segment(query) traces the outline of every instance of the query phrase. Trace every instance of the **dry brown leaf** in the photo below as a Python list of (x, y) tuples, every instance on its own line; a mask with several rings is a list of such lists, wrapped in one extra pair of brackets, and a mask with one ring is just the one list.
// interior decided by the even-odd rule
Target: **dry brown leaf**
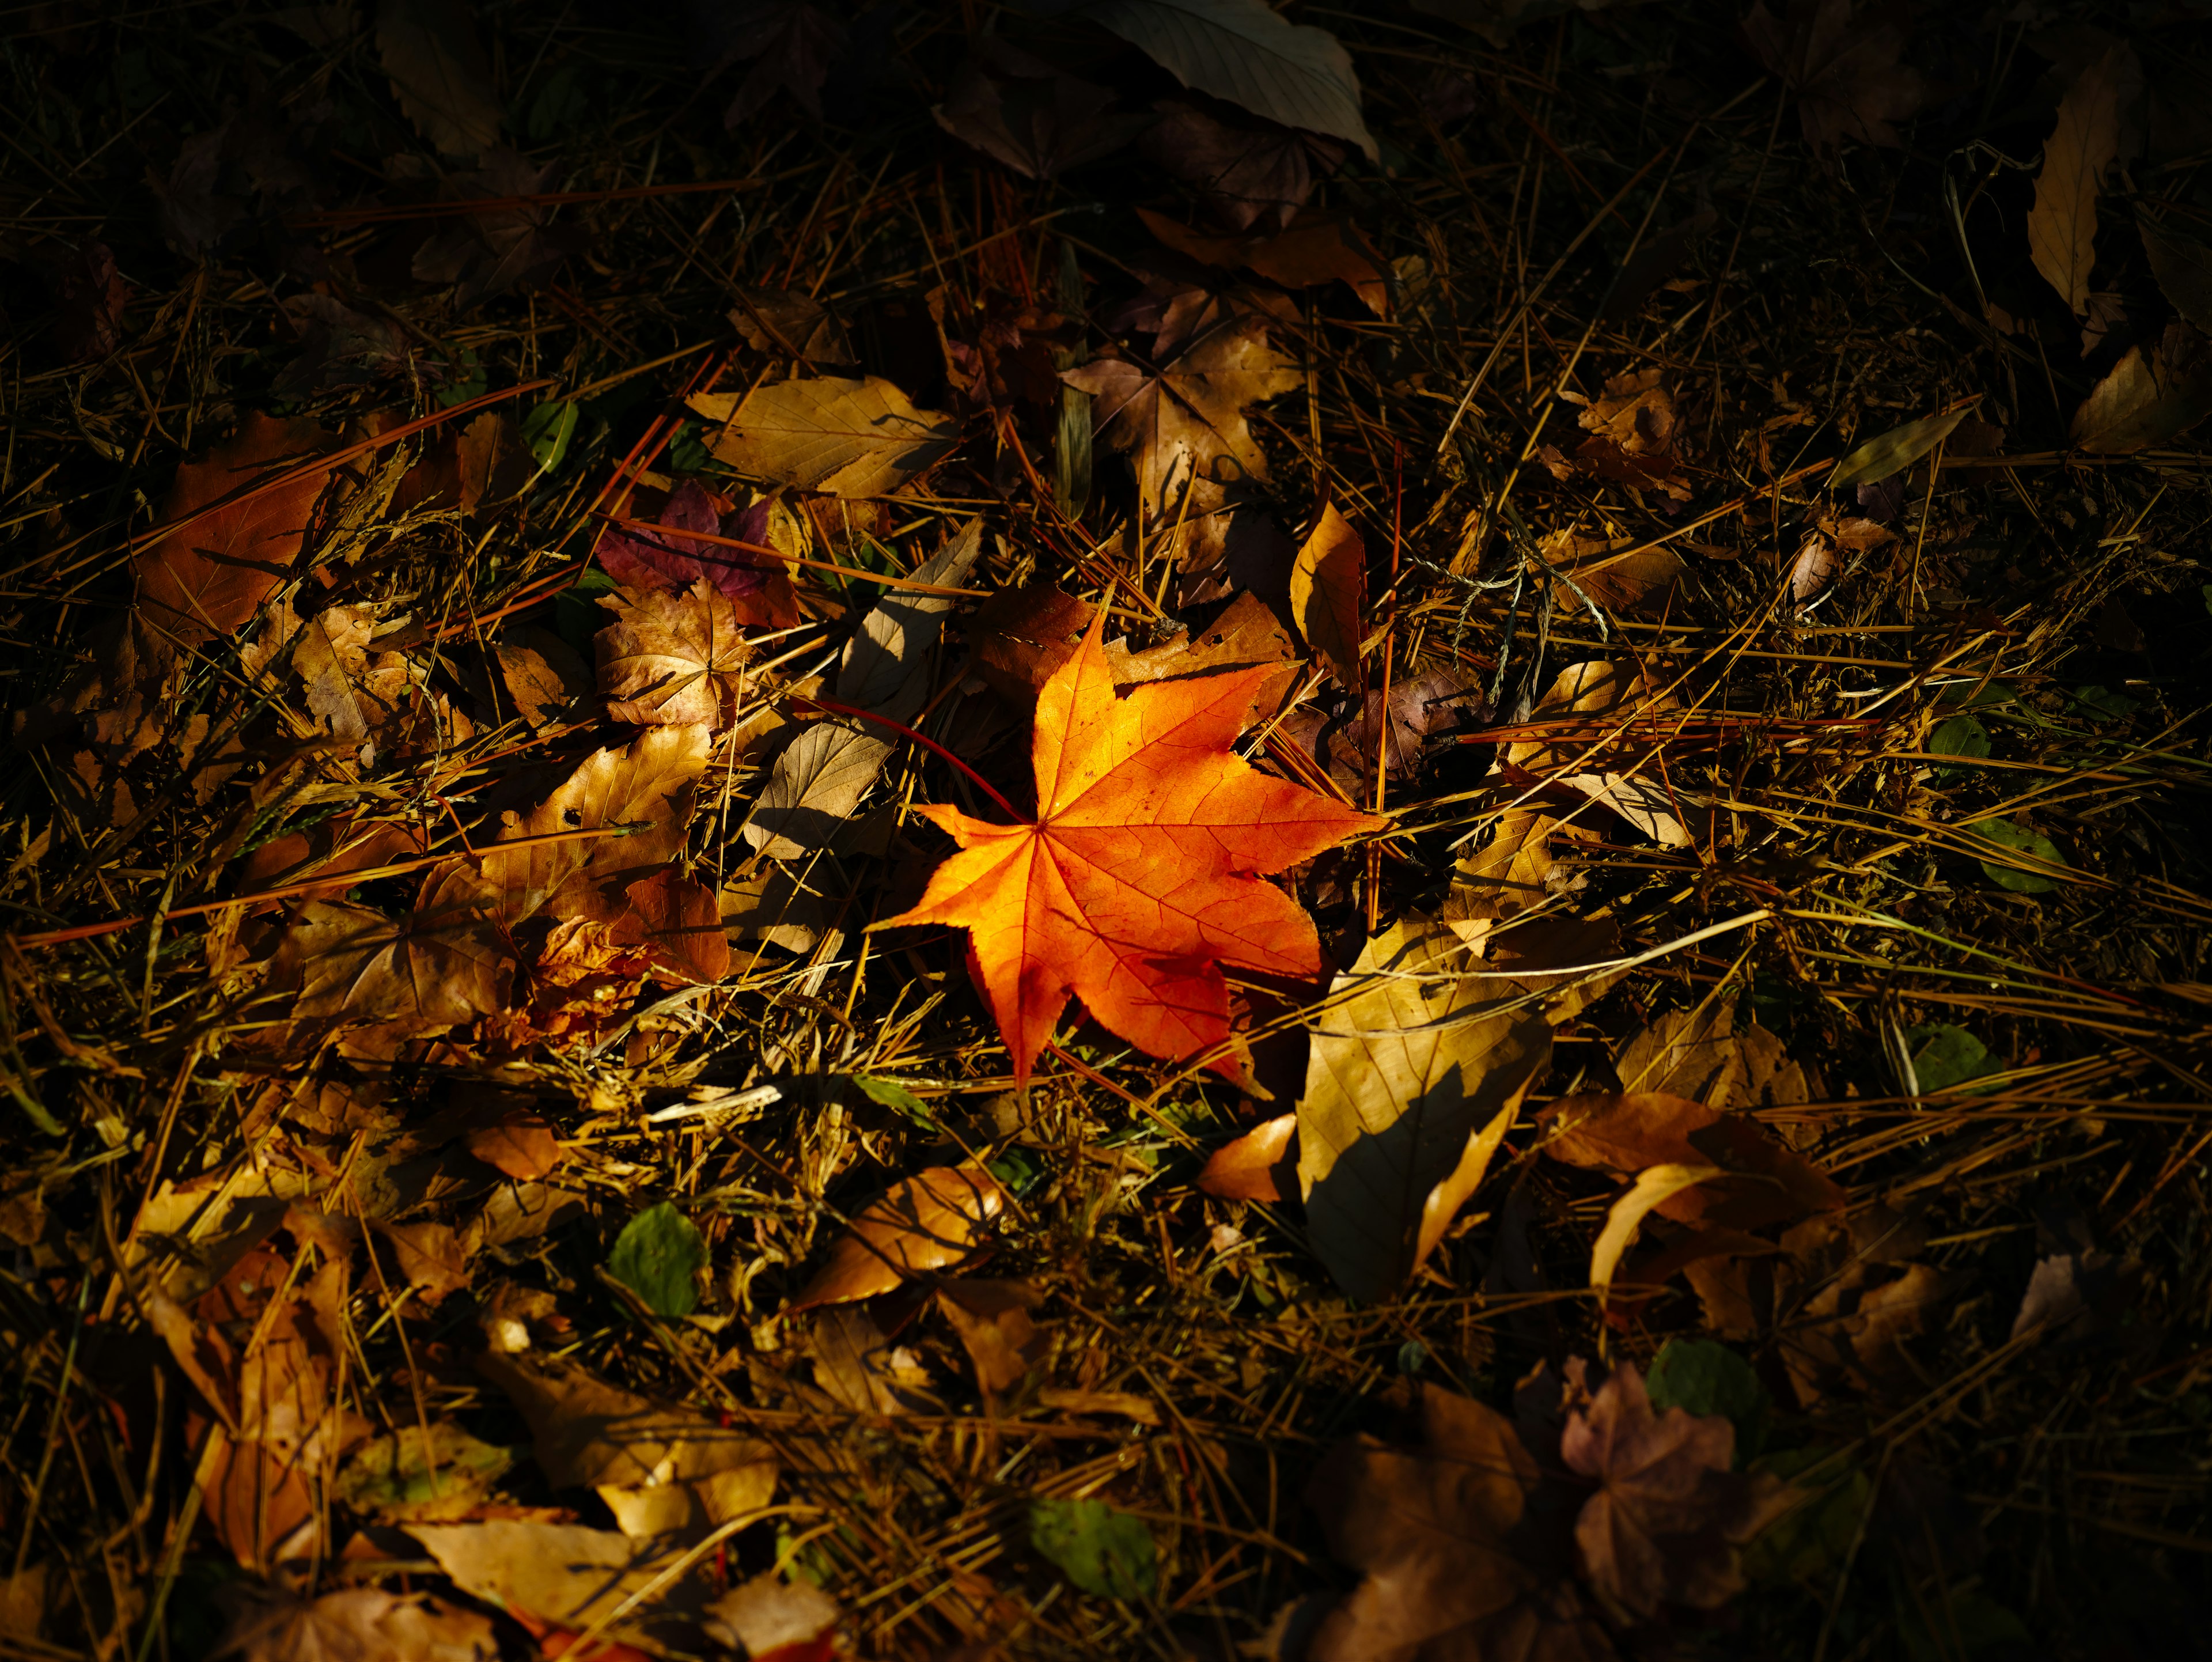
[(738, 303), (728, 314), (730, 322), (747, 344), (757, 351), (824, 364), (848, 365), (855, 361), (843, 324), (817, 299), (799, 290), (777, 290), (740, 285), (733, 289)]
[(1576, 1536), (1584, 1568), (1597, 1591), (1613, 1604), (1648, 1621), (1668, 1604), (1711, 1610), (1728, 1602), (1745, 1586), (1738, 1549), (1789, 1504), (1786, 1487), (1771, 1476), (1734, 1473), (1735, 1428), (1725, 1415), (1692, 1415), (1679, 1406), (1655, 1415), (1639, 1373), (1625, 1362), (1601, 1385), (1586, 1407), (1571, 1411), (1560, 1443), (1565, 1464), (1600, 1485), (1577, 1518)]
[(280, 961), (297, 963), (301, 988), (290, 1012), (295, 1019), (400, 1023), (422, 1029), (455, 1026), (505, 1006), (514, 969), (507, 947), (494, 923), (500, 896), (464, 861), (457, 859), (433, 868), (425, 877), (415, 910), (398, 921), (368, 908), (320, 901), (307, 902), (278, 950)]
[(529, 815), (505, 814), (502, 840), (600, 828), (641, 827), (617, 835), (502, 849), (497, 843), (481, 850), (483, 877), (497, 892), (497, 915), (510, 926), (543, 910), (557, 918), (588, 917), (603, 922), (617, 921), (628, 909), (627, 885), (666, 866), (682, 855), (694, 783), (707, 765), (708, 732), (703, 726), (649, 727), (625, 748), (598, 750)]
[(1298, 212), (1285, 228), (1262, 235), (1214, 235), (1189, 228), (1141, 206), (1137, 214), (1160, 243), (1202, 263), (1223, 268), (1243, 267), (1288, 288), (1305, 288), (1335, 281), (1346, 283), (1377, 318), (1389, 315), (1389, 283), (1382, 261), (1357, 228), (1341, 215), (1310, 210)]
[(1903, 32), (1883, 9), (1848, 0), (1790, 0), (1786, 22), (1775, 17), (1760, 0), (1742, 23), (1743, 33), (1770, 71), (1778, 74), (1797, 96), (1805, 139), (1833, 172), (1836, 155), (1845, 138), (1895, 149), (1902, 143), (1895, 125), (1917, 113), (1929, 96), (1924, 77), (1899, 61), (1905, 42)]
[[(1267, 606), (1247, 592), (1237, 594), (1210, 624), (1193, 634), (1180, 632), (1158, 645), (1133, 651), (1126, 639), (1109, 642), (1103, 648), (1117, 690), (1158, 680), (1267, 665), (1282, 667), (1261, 683), (1251, 709), (1261, 715), (1273, 714), (1297, 675), (1296, 653), (1286, 630)], [(1027, 709), (1047, 679), (1071, 658), (1092, 618), (1092, 609), (1056, 588), (1033, 584), (998, 592), (968, 620), (966, 633), (979, 677), (1009, 703)]]
[[(331, 476), (327, 468), (312, 466), (289, 483), (228, 507), (217, 507), (161, 537), (135, 559), (139, 603), (156, 628), (186, 642), (200, 642), (242, 625), (284, 579), (297, 558), (318, 502)], [(261, 480), (284, 472), (328, 447), (331, 435), (308, 420), (285, 421), (252, 413), (232, 438), (203, 460), (179, 466), (161, 511), (164, 522), (181, 521)]]
[(866, 1306), (848, 1303), (821, 1310), (808, 1336), (816, 1383), (834, 1400), (859, 1413), (892, 1415), (903, 1414), (910, 1405), (902, 1391), (927, 1387), (928, 1378), (910, 1350), (893, 1344)]
[(475, 1127), (465, 1135), (465, 1143), (471, 1155), (510, 1178), (522, 1182), (543, 1178), (561, 1164), (562, 1154), (554, 1129), (542, 1116), (526, 1111), (514, 1109), (490, 1125)]
[(1419, 1449), (1397, 1448), (1365, 1434), (1340, 1442), (1325, 1456), (1307, 1487), (1306, 1500), (1338, 1560), (1364, 1574), (1360, 1585), (1322, 1617), (1306, 1649), (1308, 1662), (1428, 1662), (1428, 1659), (1510, 1657), (1519, 1662), (1600, 1662), (1615, 1654), (1602, 1631), (1582, 1608), (1571, 1586), (1537, 1574), (1522, 1557), (1520, 1537), (1540, 1471), (1507, 1418), (1485, 1405), (1431, 1386), (1416, 1387), (1423, 1440)]
[(1326, 505), (1295, 558), (1291, 576), (1291, 600), (1293, 614), (1310, 648), (1326, 662), (1341, 686), (1357, 691), (1364, 685), (1359, 648), (1366, 633), (1365, 551), (1361, 539), (1332, 503)]
[(1846, 1197), (1832, 1181), (1747, 1115), (1723, 1114), (1702, 1104), (1658, 1093), (1616, 1093), (1599, 1092), (1559, 1099), (1539, 1112), (1538, 1125), (1547, 1135), (1543, 1152), (1568, 1164), (1609, 1172), (1624, 1180), (1656, 1166), (1720, 1166), (1728, 1174), (1663, 1199), (1655, 1207), (1663, 1217), (1748, 1230), (1840, 1208)]
[(714, 731), (730, 725), (746, 693), (745, 665), (753, 655), (731, 600), (702, 579), (684, 591), (654, 589), (604, 596), (599, 602), (617, 620), (593, 636), (598, 681), (611, 718), (639, 724), (702, 725)]
[(1297, 1129), (1297, 1116), (1294, 1111), (1270, 1119), (1213, 1152), (1195, 1182), (1201, 1190), (1222, 1198), (1275, 1202), (1284, 1198), (1290, 1186), (1286, 1181), (1297, 1167), (1291, 1152)]
[(2131, 346), (2116, 366), (2093, 389), (2073, 418), (2070, 438), (2081, 449), (2094, 454), (2125, 454), (2171, 441), (2212, 414), (2212, 347), (2189, 323), (2171, 322), (2148, 360), (2140, 346)]
[(2099, 59), (2086, 64), (2060, 101), (2055, 130), (2045, 144), (2033, 205), (2026, 220), (2029, 250), (2035, 267), (2079, 317), (2087, 313), (2098, 217), (2097, 206), (2106, 174), (2119, 158), (2122, 102), (2131, 89), (2139, 97), (2143, 76), (2132, 47), (2117, 43)]
[(429, 1221), (400, 1224), (372, 1220), (372, 1227), (390, 1246), (397, 1262), (397, 1281), (402, 1287), (419, 1292), (426, 1304), (434, 1306), (452, 1293), (467, 1288), (471, 1281), (466, 1250), (453, 1228), (445, 1223)]
[(1212, 332), (1153, 374), (1124, 359), (1103, 358), (1062, 374), (1061, 380), (1095, 396), (1097, 430), (1115, 448), (1133, 452), (1142, 512), (1148, 528), (1174, 508), (1176, 483), (1194, 479), (1221, 485), (1267, 478), (1267, 460), (1248, 426), (1246, 413), (1251, 406), (1298, 387), (1304, 379), (1297, 366), (1269, 341), (1264, 321), (1250, 320)]
[(951, 453), (959, 436), (959, 423), (954, 417), (915, 407), (896, 385), (876, 375), (855, 379), (833, 376), (766, 384), (746, 394), (699, 394), (688, 401), (691, 411), (718, 428), (708, 441), (717, 457), (742, 475), (843, 497), (871, 497), (893, 495)]
[(1297, 1108), (1298, 1168), (1311, 1244), (1340, 1287), (1359, 1299), (1381, 1300), (1403, 1286), (1427, 1257), (1483, 1175), (1552, 1050), (1550, 1027), (1534, 1012), (1486, 1014), (1499, 989), (1465, 976), (1469, 959), (1451, 930), (1409, 918), (1368, 942), (1352, 971), (1336, 977), (1329, 1007), (1313, 1026), (1305, 1087)]
[[(634, 1541), (624, 1534), (570, 1525), (501, 1520), (455, 1525), (412, 1525), (407, 1529), (458, 1586), (476, 1598), (575, 1632), (605, 1622), (601, 1630), (612, 1639), (651, 1643), (659, 1619), (696, 1620), (704, 1605), (704, 1587), (696, 1574), (666, 1574), (681, 1562), (672, 1543)], [(639, 1601), (618, 1621), (613, 1614), (635, 1596)]]
[(501, 108), (468, 5), (434, 0), (380, 0), (376, 29), (379, 58), (404, 112), (424, 137), (447, 155), (473, 158), (498, 143)]
[(823, 1653), (811, 1648), (824, 1641), (842, 1618), (837, 1601), (807, 1581), (786, 1580), (772, 1570), (731, 1589), (706, 1607), (705, 1622), (710, 1634), (750, 1659), (803, 1662)]
[(711, 985), (728, 974), (732, 955), (715, 892), (667, 867), (626, 886), (629, 912), (611, 932), (610, 940), (616, 944), (639, 943), (647, 947), (659, 966), (684, 982)]
[(491, 1618), (426, 1594), (397, 1594), (373, 1587), (341, 1588), (310, 1600), (295, 1599), (276, 1590), (240, 1581), (230, 1588), (233, 1613), (217, 1655), (237, 1655), (242, 1662), (496, 1662), (501, 1650)]
[(787, 1309), (792, 1312), (870, 1298), (898, 1287), (909, 1275), (954, 1263), (974, 1249), (988, 1221), (1002, 1209), (1005, 1196), (994, 1178), (978, 1165), (931, 1168), (897, 1184), (854, 1218), (851, 1227), (837, 1239), (822, 1268)]
[(964, 1278), (946, 1280), (938, 1288), (937, 1304), (969, 1355), (980, 1388), (988, 1392), (1004, 1391), (1026, 1375), (1048, 1354), (1048, 1343), (1028, 1313), (1043, 1299), (1039, 1290), (1023, 1282)]
[(1686, 563), (1669, 547), (1642, 548), (1634, 539), (1583, 539), (1565, 530), (1546, 534), (1538, 548), (1549, 573), (1532, 562), (1532, 573), (1547, 583), (1555, 606), (1582, 606), (1585, 599), (1612, 611), (1662, 611), (1689, 570)]

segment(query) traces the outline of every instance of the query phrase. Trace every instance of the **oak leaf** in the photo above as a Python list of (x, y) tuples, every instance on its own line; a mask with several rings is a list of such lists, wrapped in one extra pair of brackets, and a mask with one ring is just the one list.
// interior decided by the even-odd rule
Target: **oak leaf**
[[(1146, 685), (1117, 700), (1100, 614), (1073, 657), (1048, 680), (1039, 696), (1033, 744), (1037, 808), (1035, 820), (995, 825), (942, 805), (918, 810), (958, 839), (963, 849), (938, 868), (920, 904), (887, 924), (944, 923), (970, 930), (969, 961), (1024, 1081), (1073, 993), (1102, 1025), (1153, 1055), (1178, 1059), (1222, 1044), (1231, 1034), (1224, 961), (1274, 974), (1309, 977), (1321, 968), (1320, 942), (1310, 918), (1280, 891), (1260, 880), (1383, 823), (1293, 784), (1259, 774), (1230, 750), (1267, 668)], [(1242, 1077), (1237, 1062), (1225, 1056), (1212, 1064), (1232, 1078)]]
[(1566, 1466), (1601, 1484), (1577, 1518), (1576, 1537), (1585, 1571), (1597, 1591), (1613, 1604), (1649, 1620), (1667, 1604), (1717, 1609), (1743, 1589), (1739, 1548), (1778, 1513), (1789, 1491), (1772, 1476), (1734, 1473), (1735, 1427), (1724, 1415), (1693, 1415), (1678, 1406), (1656, 1415), (1639, 1373), (1625, 1362), (1594, 1393), (1587, 1407), (1571, 1412), (1559, 1446)]
[(250, 414), (234, 437), (200, 461), (180, 466), (163, 506), (162, 519), (177, 526), (137, 557), (139, 604), (159, 627), (191, 643), (237, 629), (283, 581), (301, 551), (315, 507), (331, 476), (328, 468), (308, 466), (286, 483), (220, 506), (223, 500), (273, 477), (294, 472), (294, 465), (328, 447), (329, 435), (308, 420), (285, 421)]

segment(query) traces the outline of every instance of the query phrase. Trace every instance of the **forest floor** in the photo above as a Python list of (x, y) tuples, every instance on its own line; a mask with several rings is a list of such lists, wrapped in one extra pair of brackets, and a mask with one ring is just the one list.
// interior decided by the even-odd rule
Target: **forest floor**
[(2212, 1442), (2207, 460), (2191, 429), (2212, 409), (2212, 46), (2196, 6), (1434, 1), (1340, 8), (1250, 0), (628, 8), (594, 0), (109, 7), (50, 0), (0, 24), (0, 514), (12, 734), (1, 829), (0, 1658), (878, 1658), (2124, 1659), (2203, 1653)]

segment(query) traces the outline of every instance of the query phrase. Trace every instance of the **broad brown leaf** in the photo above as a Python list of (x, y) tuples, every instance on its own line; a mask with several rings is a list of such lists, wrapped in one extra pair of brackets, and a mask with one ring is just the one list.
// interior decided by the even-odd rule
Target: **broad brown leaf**
[(415, 910), (398, 921), (368, 908), (330, 902), (307, 902), (280, 950), (300, 963), (304, 979), (292, 1013), (296, 1018), (403, 1023), (417, 1027), (449, 1027), (504, 1006), (512, 975), (511, 954), (492, 924), (499, 897), (465, 861), (455, 859), (426, 874)]
[(1723, 1114), (1699, 1103), (1660, 1093), (1600, 1093), (1562, 1098), (1539, 1113), (1539, 1126), (1550, 1134), (1543, 1152), (1566, 1163), (1607, 1171), (1624, 1179), (1657, 1166), (1720, 1166), (1729, 1175), (1674, 1194), (1653, 1208), (1664, 1218), (1742, 1229), (1754, 1228), (1842, 1207), (1845, 1196), (1829, 1178), (1779, 1142), (1761, 1123), (1746, 1115)]
[(893, 495), (951, 453), (958, 438), (958, 422), (949, 416), (916, 407), (892, 381), (871, 375), (858, 379), (832, 376), (765, 384), (749, 394), (700, 394), (689, 400), (691, 411), (719, 429), (709, 441), (716, 456), (742, 474), (847, 498)]
[(526, 815), (506, 814), (502, 837), (512, 838), (602, 828), (635, 827), (626, 834), (506, 849), (495, 844), (482, 850), (484, 879), (496, 890), (498, 915), (510, 926), (543, 910), (557, 918), (587, 917), (611, 923), (627, 911), (627, 886), (681, 855), (694, 783), (707, 765), (708, 729), (695, 725), (651, 727), (624, 748), (596, 751), (543, 803)]
[[(1322, 960), (1313, 922), (1285, 893), (1260, 880), (1382, 822), (1252, 769), (1230, 750), (1265, 668), (1139, 687), (1118, 699), (1101, 642), (1103, 613), (1073, 657), (1047, 681), (1038, 701), (1033, 747), (1038, 817), (1011, 825), (979, 820), (948, 806), (919, 810), (961, 842), (962, 851), (938, 868), (920, 904), (887, 924), (943, 923), (970, 931), (970, 962), (1023, 1081), (1073, 993), (1101, 1024), (1153, 1055), (1181, 1058), (1222, 1043), (1231, 1032), (1223, 961), (1295, 977), (1316, 974)], [(1237, 1078), (1237, 1062), (1225, 1056), (1213, 1065)]]
[(1160, 214), (1140, 207), (1136, 210), (1152, 233), (1163, 244), (1205, 264), (1225, 268), (1243, 267), (1288, 288), (1304, 288), (1340, 280), (1353, 289), (1370, 312), (1380, 317), (1388, 314), (1389, 286), (1385, 265), (1355, 226), (1340, 215), (1308, 211), (1299, 213), (1284, 230), (1260, 236), (1218, 236), (1191, 229)]
[(2097, 205), (2106, 173), (2120, 157), (2122, 102), (2130, 91), (2140, 95), (2142, 74), (2132, 47), (2117, 43), (2098, 59), (2084, 66), (2061, 100), (2054, 131), (2045, 143), (2033, 202), (2026, 220), (2029, 250), (2036, 270), (2051, 284), (2077, 317), (2087, 314), (2098, 218)]
[(1306, 1500), (1337, 1559), (1365, 1574), (1358, 1586), (1323, 1617), (1305, 1652), (1310, 1662), (1437, 1662), (1445, 1658), (1512, 1657), (1518, 1662), (1595, 1662), (1613, 1656), (1613, 1647), (1566, 1586), (1551, 1585), (1522, 1558), (1520, 1537), (1540, 1473), (1508, 1419), (1481, 1403), (1428, 1385), (1418, 1388), (1423, 1442), (1419, 1449), (1399, 1448), (1364, 1434), (1338, 1443), (1324, 1458), (1307, 1488)]
[(284, 421), (252, 413), (233, 438), (201, 460), (179, 466), (161, 512), (166, 522), (209, 512), (165, 534), (135, 560), (140, 605), (159, 627), (191, 643), (237, 629), (282, 582), (298, 556), (317, 502), (331, 478), (328, 468), (311, 467), (289, 483), (226, 506), (210, 506), (328, 447), (331, 435), (307, 420)]
[(700, 580), (681, 592), (656, 587), (604, 596), (599, 602), (617, 620), (593, 636), (598, 681), (611, 718), (644, 725), (702, 725), (715, 731), (731, 725), (747, 691), (745, 670), (753, 651), (743, 636), (738, 612), (727, 597)]
[(1769, 70), (1778, 75), (1796, 95), (1804, 138), (1832, 172), (1835, 155), (1846, 138), (1894, 149), (1902, 143), (1895, 125), (1918, 113), (1929, 94), (1923, 76), (1901, 62), (1905, 35), (1882, 9), (1850, 0), (1790, 0), (1786, 22), (1775, 17), (1760, 0), (1742, 23), (1743, 33)]
[(974, 1249), (986, 1225), (1003, 1208), (1005, 1196), (994, 1178), (979, 1166), (969, 1164), (957, 1167), (932, 1167), (896, 1184), (854, 1218), (851, 1227), (836, 1240), (823, 1265), (787, 1308), (794, 1312), (819, 1306), (852, 1302), (891, 1290), (912, 1275), (953, 1263)]
[(1359, 650), (1367, 631), (1364, 545), (1333, 503), (1325, 505), (1315, 526), (1297, 554), (1291, 574), (1290, 594), (1293, 615), (1309, 646), (1328, 666), (1341, 687), (1356, 691), (1364, 686)]
[(2148, 358), (2141, 346), (2130, 346), (2118, 365), (2094, 387), (2074, 417), (2070, 437), (2081, 449), (2094, 454), (2126, 454), (2171, 441), (2212, 414), (2212, 348), (2190, 324), (2178, 320), (2170, 324)]
[(1049, 1348), (1046, 1336), (1039, 1333), (1029, 1313), (1042, 1299), (1037, 1289), (1023, 1282), (969, 1278), (947, 1280), (939, 1288), (937, 1304), (969, 1355), (981, 1390), (1002, 1392), (1022, 1379), (1044, 1357)]
[(277, 1591), (240, 1581), (226, 1589), (234, 1612), (218, 1655), (236, 1655), (243, 1662), (495, 1662), (501, 1648), (491, 1618), (427, 1594), (395, 1594), (374, 1587), (344, 1587), (310, 1600), (296, 1600)]
[(1639, 1373), (1625, 1362), (1598, 1389), (1587, 1407), (1571, 1412), (1560, 1443), (1566, 1466), (1601, 1485), (1582, 1508), (1575, 1531), (1584, 1568), (1595, 1587), (1613, 1604), (1649, 1620), (1668, 1604), (1716, 1609), (1743, 1589), (1739, 1548), (1779, 1512), (1788, 1491), (1773, 1477), (1732, 1472), (1735, 1428), (1725, 1415), (1693, 1415), (1678, 1406), (1655, 1415)]

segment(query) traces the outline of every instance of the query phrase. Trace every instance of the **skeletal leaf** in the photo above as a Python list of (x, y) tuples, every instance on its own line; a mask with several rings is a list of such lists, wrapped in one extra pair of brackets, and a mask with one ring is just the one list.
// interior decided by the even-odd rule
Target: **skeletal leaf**
[(709, 441), (717, 457), (743, 475), (844, 497), (862, 498), (892, 495), (950, 453), (959, 435), (957, 420), (935, 411), (917, 409), (894, 383), (873, 375), (856, 379), (835, 376), (766, 384), (746, 394), (700, 394), (689, 400), (692, 411), (719, 428)]
[(1464, 977), (1468, 957), (1449, 929), (1408, 920), (1369, 942), (1352, 971), (1336, 978), (1331, 1001), (1312, 1033), (1306, 1085), (1297, 1109), (1300, 1180), (1313, 1247), (1345, 1290), (1370, 1301), (1389, 1296), (1417, 1269), (1480, 1179), (1551, 1051), (1550, 1026), (1534, 1012), (1486, 1014), (1496, 991)]

